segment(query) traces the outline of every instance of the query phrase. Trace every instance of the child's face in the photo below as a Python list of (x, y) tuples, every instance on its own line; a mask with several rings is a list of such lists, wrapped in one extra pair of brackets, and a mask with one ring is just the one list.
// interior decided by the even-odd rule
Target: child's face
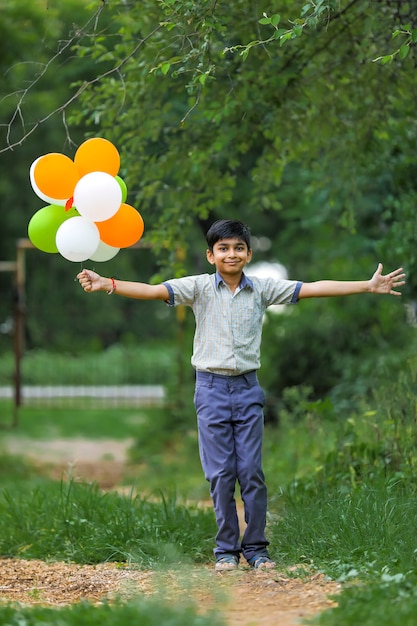
[(215, 265), (218, 272), (222, 275), (234, 275), (241, 274), (246, 264), (249, 263), (252, 257), (252, 250), (248, 249), (247, 244), (239, 239), (232, 238), (220, 240), (214, 244), (213, 251), (207, 249), (207, 259), (211, 265)]

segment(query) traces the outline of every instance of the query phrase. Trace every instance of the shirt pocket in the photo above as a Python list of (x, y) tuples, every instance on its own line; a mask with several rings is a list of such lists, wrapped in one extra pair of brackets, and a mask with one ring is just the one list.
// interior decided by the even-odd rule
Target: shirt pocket
[(247, 304), (247, 305), (236, 307), (233, 311), (231, 322), (235, 345), (247, 345), (247, 343), (252, 341), (259, 336), (262, 326), (262, 317), (259, 310), (254, 303)]

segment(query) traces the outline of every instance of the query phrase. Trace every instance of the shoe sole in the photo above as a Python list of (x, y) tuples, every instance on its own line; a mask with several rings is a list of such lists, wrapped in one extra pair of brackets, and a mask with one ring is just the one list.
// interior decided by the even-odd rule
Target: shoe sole
[(238, 568), (238, 566), (231, 563), (223, 563), (221, 564), (216, 564), (215, 567), (215, 571), (230, 571), (237, 570)]

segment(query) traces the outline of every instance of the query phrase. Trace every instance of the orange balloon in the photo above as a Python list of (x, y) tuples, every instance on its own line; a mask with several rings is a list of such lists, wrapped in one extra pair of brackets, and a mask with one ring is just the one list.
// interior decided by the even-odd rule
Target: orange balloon
[(99, 171), (107, 173), (116, 177), (120, 167), (120, 156), (116, 147), (109, 141), (103, 138), (91, 138), (82, 143), (77, 150), (74, 157), (74, 161), (78, 168), (82, 176), (92, 172)]
[(76, 165), (70, 158), (63, 154), (59, 153), (49, 153), (39, 158), (34, 165), (33, 176), (34, 181), (39, 190), (48, 197), (59, 199), (67, 199), (73, 195), (75, 186), (80, 178), (80, 173)]
[(126, 248), (138, 242), (142, 236), (144, 231), (144, 222), (139, 212), (133, 207), (127, 204), (122, 203), (116, 214), (107, 220), (95, 223), (100, 233), (100, 238), (102, 242), (110, 246), (120, 248)]

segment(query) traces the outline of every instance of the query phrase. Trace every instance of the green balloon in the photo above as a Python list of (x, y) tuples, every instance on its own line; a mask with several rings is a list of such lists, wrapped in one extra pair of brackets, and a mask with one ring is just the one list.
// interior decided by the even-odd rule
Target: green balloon
[(66, 211), (64, 206), (56, 205), (49, 205), (35, 212), (28, 225), (28, 235), (30, 240), (34, 246), (44, 252), (51, 253), (59, 253), (58, 249), (56, 245), (56, 234), (59, 226), (69, 218), (79, 215), (78, 211), (74, 207)]
[(122, 202), (123, 204), (126, 200), (127, 196), (127, 186), (123, 179), (120, 176), (116, 175), (115, 178), (121, 188), (122, 192)]

